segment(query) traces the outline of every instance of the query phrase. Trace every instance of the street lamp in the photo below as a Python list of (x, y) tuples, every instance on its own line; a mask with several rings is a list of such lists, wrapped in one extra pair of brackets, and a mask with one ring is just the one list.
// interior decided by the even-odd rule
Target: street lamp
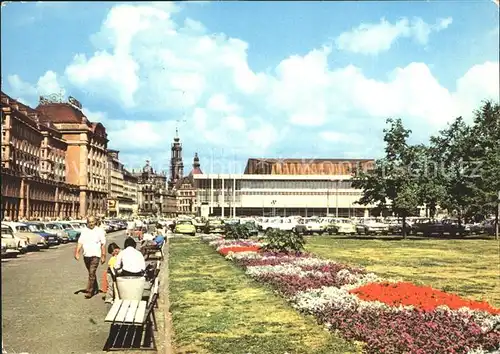
[(276, 200), (272, 200), (274, 201), (271, 201), (271, 205), (273, 205), (273, 217), (277, 216), (276, 215), (276, 210), (275, 205), (277, 201)]
[(336, 216), (338, 219), (338, 194), (339, 180), (336, 180)]

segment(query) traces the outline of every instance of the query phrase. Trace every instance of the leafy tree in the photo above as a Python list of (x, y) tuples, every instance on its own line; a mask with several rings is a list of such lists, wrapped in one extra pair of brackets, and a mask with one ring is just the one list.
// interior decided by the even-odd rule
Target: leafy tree
[(407, 142), (411, 132), (403, 126), (401, 119), (390, 119), (387, 120), (388, 128), (384, 129), (385, 153), (385, 157), (376, 161), (374, 169), (370, 171), (360, 173), (353, 181), (353, 186), (363, 190), (363, 195), (357, 203), (365, 205), (370, 204), (375, 204), (380, 208), (388, 208), (390, 202), (390, 208), (397, 216), (402, 218), (402, 229), (403, 237), (406, 238), (406, 218), (416, 212), (419, 202), (418, 176), (422, 168), (418, 166), (415, 169), (415, 162), (422, 159), (423, 148), (409, 146)]

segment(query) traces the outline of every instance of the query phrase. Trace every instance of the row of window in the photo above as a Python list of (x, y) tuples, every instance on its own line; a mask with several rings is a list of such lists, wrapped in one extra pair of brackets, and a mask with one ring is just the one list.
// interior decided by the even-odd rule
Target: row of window
[[(333, 198), (337, 195), (340, 196), (361, 196), (363, 193), (356, 191), (348, 192), (338, 191), (340, 192), (317, 191), (302, 191), (298, 192), (286, 191), (236, 191), (235, 196), (246, 195), (279, 195), (283, 196), (287, 195), (292, 196), (323, 196), (327, 197), (329, 196)], [(211, 193), (207, 191), (200, 190), (196, 192), (198, 197), (210, 197)], [(220, 192), (214, 192), (213, 195), (216, 196), (220, 196), (223, 194)], [(227, 198), (231, 198), (232, 193), (226, 193), (224, 194)]]
[[(330, 190), (339, 189), (352, 189), (352, 181), (346, 180), (268, 180), (233, 180), (229, 179), (224, 181), (224, 188), (226, 190), (235, 188), (236, 190), (247, 189), (332, 189)], [(198, 189), (222, 189), (222, 180), (213, 180), (213, 188), (211, 180), (194, 180)]]

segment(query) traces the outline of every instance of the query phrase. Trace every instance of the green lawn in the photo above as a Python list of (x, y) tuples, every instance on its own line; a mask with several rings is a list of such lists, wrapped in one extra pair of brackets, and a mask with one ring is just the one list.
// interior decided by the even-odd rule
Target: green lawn
[(247, 354), (322, 353), (327, 354), (360, 352), (360, 347), (336, 337), (317, 324), (312, 317), (302, 316), (277, 295), (273, 294), (269, 289), (255, 282), (245, 275), (243, 271), (217, 254), (213, 248), (195, 239), (171, 239), (170, 244), (170, 298), (174, 332), (173, 338), (177, 353), (184, 353)]
[(438, 289), (458, 294), (473, 299), (487, 301), (494, 306), (500, 308), (500, 258), (498, 241), (479, 239), (427, 239), (419, 238), (406, 240), (376, 239), (350, 238), (338, 236), (307, 237), (307, 250), (319, 256), (348, 264), (364, 266), (370, 271), (382, 276), (411, 281), (418, 284), (426, 284)]

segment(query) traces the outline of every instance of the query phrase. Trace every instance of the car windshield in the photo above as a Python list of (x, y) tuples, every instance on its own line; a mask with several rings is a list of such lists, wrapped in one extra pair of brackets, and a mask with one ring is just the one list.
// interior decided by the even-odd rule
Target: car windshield
[(73, 229), (71, 225), (69, 224), (62, 224), (62, 226), (65, 230), (69, 230)]
[(47, 228), (50, 229), (55, 230), (59, 230), (63, 228), (60, 225), (56, 224), (47, 224)]
[(21, 232), (30, 232), (30, 228), (29, 230), (28, 226), (20, 225), (18, 226), (16, 226), (16, 231)]
[(43, 231), (41, 230), (43, 230), (41, 226), (42, 225), (38, 225), (32, 224), (28, 226), (29, 230), (33, 232)]
[(187, 220), (180, 220), (182, 221), (178, 221), (177, 224), (180, 225), (190, 225), (192, 224), (191, 221)]
[(222, 223), (222, 221), (220, 220), (213, 220), (209, 221), (209, 224), (212, 225), (221, 225)]

